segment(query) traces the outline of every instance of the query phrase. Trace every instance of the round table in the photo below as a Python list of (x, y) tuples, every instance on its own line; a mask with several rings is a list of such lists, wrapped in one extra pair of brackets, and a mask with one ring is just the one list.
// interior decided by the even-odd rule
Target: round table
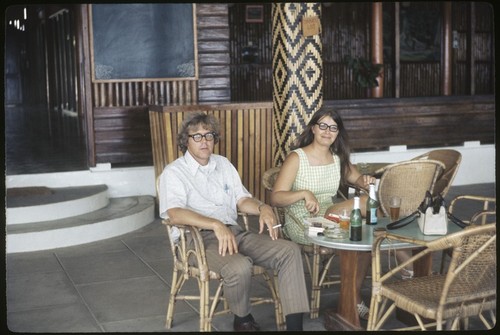
[[(328, 247), (339, 251), (340, 259), (340, 276), (341, 284), (339, 300), (336, 313), (332, 317), (338, 321), (339, 326), (339, 330), (358, 330), (362, 329), (360, 323), (356, 305), (356, 298), (358, 293), (356, 287), (357, 267), (352, 264), (358, 264), (359, 259), (364, 254), (372, 250), (374, 228), (385, 228), (390, 222), (389, 218), (384, 217), (378, 219), (378, 225), (367, 225), (363, 223), (362, 230), (362, 241), (350, 241), (348, 237), (344, 239), (331, 239), (324, 236), (308, 236), (314, 247), (319, 249), (319, 246)], [(406, 226), (393, 230), (389, 230), (391, 233), (412, 238), (426, 241), (430, 241), (442, 237), (441, 235), (422, 235), (416, 219)], [(419, 262), (414, 264), (414, 272), (415, 276), (420, 276), (430, 274), (432, 263), (431, 257), (424, 257)], [(415, 249), (417, 246), (410, 243), (383, 241), (381, 250)], [(449, 221), (447, 235), (461, 230), (461, 228)]]

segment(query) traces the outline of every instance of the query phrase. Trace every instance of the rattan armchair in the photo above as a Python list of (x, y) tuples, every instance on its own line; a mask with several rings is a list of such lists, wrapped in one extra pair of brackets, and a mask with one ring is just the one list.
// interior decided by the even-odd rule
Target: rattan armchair
[[(458, 329), (462, 319), (474, 316), (478, 316), (487, 329), (492, 328), (496, 322), (494, 311), (496, 307), (496, 224), (490, 224), (476, 226), (470, 226), (459, 232), (442, 237), (429, 242), (422, 241), (400, 236), (386, 232), (377, 232), (372, 251), (372, 296), (367, 330), (381, 330), (385, 322), (396, 307), (414, 315), (419, 326), (403, 328), (408, 330), (418, 328), (424, 330), (435, 326), (437, 330), (442, 330), (445, 321), (448, 329)], [(405, 280), (400, 279), (394, 275), (404, 267), (431, 253), (449, 248), (453, 248), (452, 257), (449, 270), (446, 274), (429, 275)], [(390, 271), (382, 273), (382, 260), (381, 245), (383, 241), (394, 242), (400, 241), (413, 243), (425, 249)], [(490, 321), (485, 317), (484, 313), (489, 313)], [(424, 325), (424, 319), (430, 322)]]
[[(448, 210), (451, 214), (458, 218), (466, 224), (481, 224), (496, 223), (496, 198), (483, 196), (471, 195), (459, 195), (451, 200)], [(443, 250), (441, 259), (440, 272), (442, 274), (445, 270), (446, 259), (451, 256), (451, 249)], [(468, 208), (467, 212), (464, 208)]]
[[(465, 223), (470, 224), (481, 224), (492, 223), (496, 222), (496, 198), (492, 197), (472, 195), (460, 195), (452, 199), (449, 206), (449, 212), (458, 217)], [(460, 213), (459, 208), (464, 206), (467, 203), (474, 213), (467, 218), (462, 217), (466, 213)]]
[(382, 210), (385, 216), (389, 216), (390, 207), (389, 202), (391, 196), (397, 196), (401, 198), (401, 205), (400, 210), (401, 216), (407, 215), (415, 211), (421, 203), (424, 198), (427, 191), (433, 192), (437, 178), (445, 168), (444, 164), (435, 160), (428, 159), (426, 160), (412, 160), (400, 162), (388, 165), (383, 169), (378, 188), (378, 199)]
[[(311, 319), (318, 318), (319, 314), (320, 298), (320, 292), (321, 288), (340, 283), (338, 276), (332, 276), (329, 273), (333, 260), (336, 255), (334, 249), (313, 245), (300, 245), (308, 271), (311, 276), (311, 290), (310, 315)], [(272, 190), (280, 169), (279, 167), (274, 167), (264, 172), (262, 179), (262, 183), (266, 190), (271, 191)], [(283, 225), (285, 221), (284, 216), (284, 208), (272, 206), (279, 223)], [(284, 235), (280, 229), (280, 236), (284, 238)]]
[(413, 160), (430, 159), (439, 161), (443, 163), (445, 167), (441, 174), (439, 175), (435, 185), (433, 195), (441, 194), (444, 198), (448, 192), (451, 185), (458, 171), (461, 162), (462, 156), (460, 152), (456, 150), (450, 149), (435, 149), (437, 150), (432, 150), (426, 153), (413, 158)]
[[(212, 331), (212, 317), (231, 312), (223, 294), (223, 287), (222, 278), (219, 273), (210, 270), (206, 257), (203, 239), (198, 228), (188, 225), (173, 225), (167, 218), (162, 221), (167, 230), (173, 258), (172, 281), (166, 317), (166, 328), (170, 330), (172, 326), (175, 307), (177, 301), (199, 300), (199, 318), (200, 331)], [(274, 304), (277, 330), (285, 330), (285, 323), (276, 282), (274, 275), (270, 275), (262, 266), (253, 265), (253, 276), (262, 276), (267, 284), (271, 295), (264, 297), (251, 297), (251, 305), (268, 303)], [(199, 288), (199, 294), (189, 295), (181, 294), (184, 284), (190, 279), (196, 280)], [(240, 213), (246, 230), (249, 230), (248, 215)], [(211, 294), (210, 283), (216, 285), (215, 293)], [(157, 192), (158, 190), (158, 179), (157, 181)]]

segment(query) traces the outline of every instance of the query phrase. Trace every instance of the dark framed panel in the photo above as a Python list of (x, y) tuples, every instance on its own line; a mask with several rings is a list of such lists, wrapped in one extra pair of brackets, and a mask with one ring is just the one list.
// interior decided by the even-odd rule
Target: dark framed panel
[(401, 61), (414, 62), (421, 62), (430, 61), (439, 62), (441, 55), (442, 16), (441, 3), (437, 2), (433, 3), (403, 2), (400, 7), (400, 53)]
[(187, 3), (132, 3), (130, 4), (93, 4), (89, 6), (92, 76), (93, 82), (108, 81), (127, 81), (153, 79), (197, 78), (197, 60), (195, 14), (195, 4)]
[(262, 23), (263, 21), (263, 12), (264, 10), (263, 5), (246, 5), (245, 16), (245, 21), (248, 23)]

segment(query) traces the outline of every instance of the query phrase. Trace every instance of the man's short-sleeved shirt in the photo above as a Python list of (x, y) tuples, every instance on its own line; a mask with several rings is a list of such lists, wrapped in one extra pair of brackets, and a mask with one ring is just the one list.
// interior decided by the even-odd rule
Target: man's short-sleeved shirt
[(237, 202), (242, 198), (252, 196), (242, 183), (239, 174), (230, 161), (225, 157), (213, 153), (210, 157), (209, 162), (205, 167), (199, 164), (187, 150), (184, 156), (167, 165), (160, 176), (159, 193), (159, 205), (160, 217), (168, 218), (167, 210), (171, 208), (186, 208), (205, 216), (215, 218), (226, 224), (237, 224)]

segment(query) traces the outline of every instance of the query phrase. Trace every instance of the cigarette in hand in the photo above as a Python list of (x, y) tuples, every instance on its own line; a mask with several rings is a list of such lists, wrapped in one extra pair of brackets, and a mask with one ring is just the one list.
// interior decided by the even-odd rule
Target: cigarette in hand
[(281, 227), (281, 224), (278, 224), (274, 226), (271, 228), (274, 229)]

